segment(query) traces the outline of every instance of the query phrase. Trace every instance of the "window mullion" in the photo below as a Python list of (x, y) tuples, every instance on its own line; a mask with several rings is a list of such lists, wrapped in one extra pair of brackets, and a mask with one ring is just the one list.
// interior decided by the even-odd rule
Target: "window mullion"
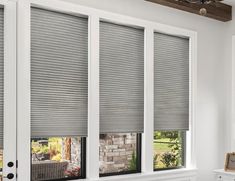
[(95, 15), (91, 15), (89, 19), (89, 35), (88, 48), (89, 52), (88, 73), (88, 128), (87, 149), (87, 178), (91, 179), (95, 179), (99, 178), (99, 17)]
[(29, 0), (19, 0), (17, 3), (17, 47), (20, 47), (21, 51), (17, 51), (17, 123), (18, 121), (17, 130), (17, 157), (18, 161), (17, 178), (18, 181), (30, 181), (30, 159), (31, 161), (30, 154), (30, 4)]
[(154, 122), (153, 117), (154, 113), (153, 104), (154, 97), (153, 88), (154, 82), (153, 77), (154, 77), (153, 73), (154, 55), (153, 48), (154, 50), (154, 30), (151, 28), (147, 27), (145, 30), (145, 77), (144, 90), (145, 94), (144, 99), (145, 99), (144, 108), (144, 132), (142, 142), (142, 171), (146, 173), (150, 173), (153, 172), (153, 157), (149, 155), (153, 155), (153, 128)]

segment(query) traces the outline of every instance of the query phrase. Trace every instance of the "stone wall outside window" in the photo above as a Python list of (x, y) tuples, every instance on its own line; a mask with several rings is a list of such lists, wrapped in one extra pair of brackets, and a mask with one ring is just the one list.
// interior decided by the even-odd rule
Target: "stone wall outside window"
[(133, 164), (133, 153), (135, 156), (136, 152), (136, 133), (132, 133), (126, 134), (101, 134), (100, 137), (100, 151), (99, 149), (100, 155), (100, 174), (111, 173), (116, 173), (126, 171), (132, 171), (133, 169), (133, 165), (131, 168), (131, 161)]

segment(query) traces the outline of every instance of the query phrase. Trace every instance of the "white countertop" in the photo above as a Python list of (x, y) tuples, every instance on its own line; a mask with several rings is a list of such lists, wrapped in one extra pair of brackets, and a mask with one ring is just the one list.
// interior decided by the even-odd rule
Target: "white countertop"
[(218, 169), (213, 171), (218, 174), (223, 174), (228, 175), (235, 176), (235, 170), (234, 172), (230, 171), (226, 171), (223, 169)]

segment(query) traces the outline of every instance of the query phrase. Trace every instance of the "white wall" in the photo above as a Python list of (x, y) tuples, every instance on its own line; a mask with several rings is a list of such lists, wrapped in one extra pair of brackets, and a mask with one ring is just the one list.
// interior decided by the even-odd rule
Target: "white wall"
[[(226, 105), (226, 112), (227, 120), (226, 118), (225, 138), (224, 143), (225, 141), (225, 152), (235, 152), (235, 142), (233, 139), (233, 143), (231, 143), (232, 139), (232, 131), (234, 132), (234, 130), (232, 130), (232, 125), (235, 124), (235, 119), (231, 120), (232, 112), (232, 94), (235, 99), (235, 93), (232, 92), (232, 82), (235, 86), (235, 72), (232, 75), (232, 70), (235, 71), (235, 69), (234, 65), (235, 65), (232, 59), (232, 51), (234, 51), (235, 51), (234, 49), (232, 50), (232, 38), (235, 34), (235, 9), (233, 9), (233, 21), (229, 22), (226, 27), (225, 34), (225, 46), (222, 47), (222, 52), (224, 52), (224, 60), (223, 58), (224, 66), (224, 70), (226, 70), (224, 73), (224, 81), (225, 85), (224, 89), (227, 96), (225, 97)], [(233, 132), (233, 138), (235, 135)], [(232, 76), (234, 77), (232, 81)]]
[(218, 168), (222, 168), (223, 166), (225, 148), (224, 129), (224, 124), (228, 119), (226, 108), (227, 110), (228, 100), (225, 96), (228, 90), (228, 80), (224, 77), (230, 75), (227, 71), (229, 61), (225, 63), (223, 48), (225, 45), (224, 34), (227, 30), (228, 24), (180, 11), (147, 2), (143, 0), (64, 0), (80, 4), (117, 13), (157, 22), (193, 30), (198, 32), (198, 101), (197, 108), (196, 131), (196, 155), (198, 171), (198, 181), (213, 181), (213, 174), (212, 170)]

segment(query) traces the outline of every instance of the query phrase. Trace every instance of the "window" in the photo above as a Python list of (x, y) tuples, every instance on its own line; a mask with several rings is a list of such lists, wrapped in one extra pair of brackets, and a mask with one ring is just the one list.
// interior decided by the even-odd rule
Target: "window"
[(162, 169), (179, 168), (184, 167), (185, 159), (185, 132), (181, 131), (155, 131), (154, 134), (154, 169), (157, 170)]
[(66, 179), (77, 178), (85, 178), (85, 168), (83, 164), (85, 164), (85, 157), (84, 153), (85, 145), (85, 138), (77, 137), (51, 137), (49, 138), (35, 138), (31, 139), (32, 151), (31, 150), (32, 160), (32, 177), (31, 175), (33, 181), (44, 180)]
[(86, 144), (85, 140), (87, 136), (88, 98), (88, 18), (32, 7), (31, 10), (31, 131), (32, 147), (31, 180), (35, 181), (44, 180), (55, 180), (85, 178), (85, 162)]
[(124, 174), (140, 172), (141, 170), (140, 160), (141, 158), (141, 147), (140, 149), (141, 143), (141, 134), (131, 133), (126, 133), (124, 134), (101, 134), (100, 137), (100, 150), (99, 148), (100, 156), (100, 176), (107, 176), (111, 175)]
[(140, 172), (140, 150), (141, 144), (140, 140), (144, 125), (144, 30), (140, 28), (135, 28), (102, 21), (100, 24), (100, 175), (105, 176), (118, 174), (133, 173)]
[(140, 164), (141, 156), (141, 133), (143, 132), (144, 124), (144, 30), (140, 28), (126, 26), (102, 21), (100, 24), (100, 176), (105, 176), (141, 172)]
[(185, 159), (185, 135), (189, 128), (189, 106), (190, 100), (189, 95), (190, 91), (189, 86), (190, 86), (189, 73), (189, 38), (179, 37), (155, 32), (154, 36), (154, 132), (154, 169), (157, 170), (162, 169), (179, 168), (184, 166)]

